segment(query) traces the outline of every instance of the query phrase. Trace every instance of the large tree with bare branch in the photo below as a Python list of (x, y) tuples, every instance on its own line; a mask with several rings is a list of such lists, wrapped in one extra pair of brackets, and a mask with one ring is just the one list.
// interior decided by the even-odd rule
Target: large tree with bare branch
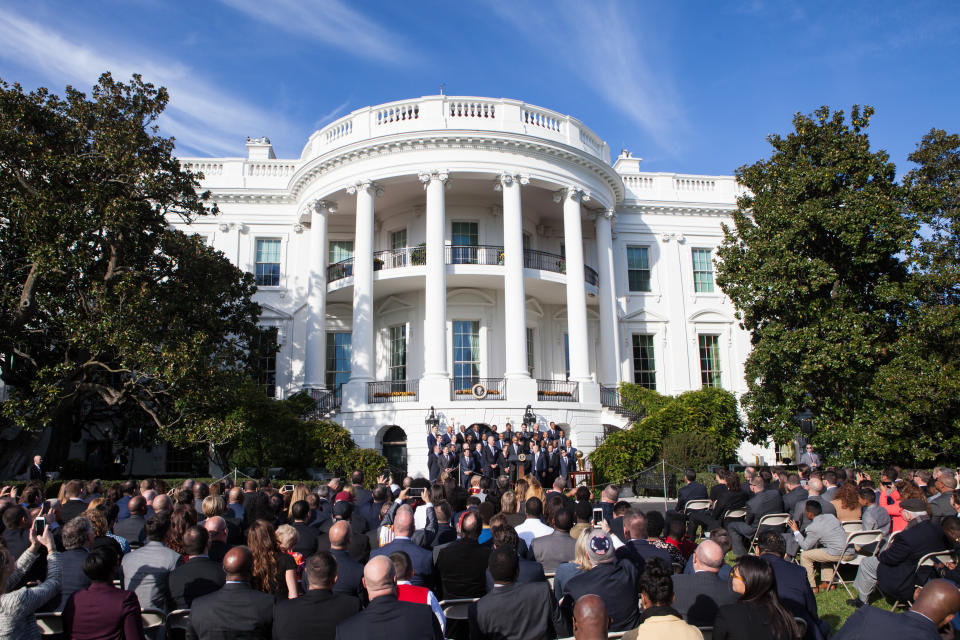
[(206, 441), (225, 426), (215, 418), (251, 374), (249, 353), (260, 308), (251, 299), (255, 289), (252, 279), (200, 240), (169, 228), (170, 216), (190, 220), (215, 213), (206, 193), (198, 193), (198, 175), (182, 170), (173, 154), (173, 140), (157, 135), (156, 121), (168, 101), (168, 93), (136, 77), (122, 84), (105, 73), (89, 96), (68, 86), (62, 99), (42, 89), (32, 92), (0, 82), (0, 375), (12, 392), (1, 408), (5, 416), (28, 428), (77, 428), (78, 415), (92, 411), (113, 416), (125, 428), (145, 429), (151, 437), (182, 443)]

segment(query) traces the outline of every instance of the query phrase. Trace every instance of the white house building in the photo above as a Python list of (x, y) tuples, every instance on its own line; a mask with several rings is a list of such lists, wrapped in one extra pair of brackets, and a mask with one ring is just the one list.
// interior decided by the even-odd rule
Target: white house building
[(309, 388), (363, 446), (384, 450), (393, 464), (426, 473), (426, 418), (433, 407), (441, 424), (519, 424), (528, 405), (542, 425), (552, 420), (565, 426), (576, 447), (590, 452), (607, 425), (623, 427), (627, 419), (616, 412), (615, 386), (622, 381), (637, 382), (668, 395), (712, 385), (743, 393), (743, 366), (750, 338), (736, 323), (732, 304), (715, 285), (712, 258), (739, 189), (733, 177), (640, 172), (640, 159), (624, 151), (612, 164), (608, 145), (577, 119), (515, 100), (440, 95), (362, 108), (313, 133), (298, 158), (277, 159), (268, 138), (249, 139), (246, 158), (180, 158), (185, 168), (204, 173), (203, 187), (211, 190), (221, 214), (181, 229), (198, 234), (258, 280), (263, 327), (274, 329), (281, 349), (268, 363), (267, 391), (279, 398)]

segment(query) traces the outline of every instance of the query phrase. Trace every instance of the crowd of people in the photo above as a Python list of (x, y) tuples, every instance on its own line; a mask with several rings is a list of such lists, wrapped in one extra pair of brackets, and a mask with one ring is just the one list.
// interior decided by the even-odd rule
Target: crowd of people
[[(30, 481), (19, 494), (9, 486), (0, 493), (0, 638), (39, 638), (36, 613), (59, 612), (66, 637), (80, 639), (161, 637), (144, 628), (141, 610), (181, 611), (187, 638), (332, 638), (597, 639), (621, 631), (627, 639), (701, 639), (707, 627), (715, 639), (784, 640), (828, 638), (832, 630), (818, 615), (814, 593), (836, 587), (830, 570), (837, 560), (862, 555), (855, 579), (857, 612), (832, 636), (839, 639), (938, 638), (960, 606), (957, 565), (950, 561), (917, 570), (918, 560), (929, 552), (955, 550), (960, 540), (960, 494), (953, 470), (909, 471), (889, 466), (875, 483), (868, 474), (854, 469), (818, 469), (804, 463), (797, 471), (747, 467), (742, 475), (720, 469), (710, 490), (688, 469), (674, 510), (641, 510), (608, 484), (597, 497), (585, 486), (569, 488), (558, 473), (545, 490), (536, 472), (511, 480), (508, 467), (462, 482), (462, 469), (445, 468), (429, 483), (381, 475), (369, 490), (360, 471), (310, 490), (305, 484), (276, 488), (266, 479), (231, 486), (229, 480), (209, 484), (189, 480), (172, 489), (156, 478), (104, 487), (100, 481), (63, 483), (58, 499), (44, 499), (42, 480)], [(854, 521), (881, 534), (876, 546), (848, 548), (845, 528)], [(891, 613), (869, 603), (883, 596), (909, 604), (907, 613)], [(762, 516), (788, 512), (787, 523), (760, 527)]]

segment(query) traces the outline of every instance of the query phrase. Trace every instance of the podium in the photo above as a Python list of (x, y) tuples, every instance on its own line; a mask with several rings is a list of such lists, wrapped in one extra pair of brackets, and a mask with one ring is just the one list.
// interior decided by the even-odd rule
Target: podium
[(568, 474), (568, 488), (573, 488), (581, 486), (593, 486), (593, 471), (573, 471)]

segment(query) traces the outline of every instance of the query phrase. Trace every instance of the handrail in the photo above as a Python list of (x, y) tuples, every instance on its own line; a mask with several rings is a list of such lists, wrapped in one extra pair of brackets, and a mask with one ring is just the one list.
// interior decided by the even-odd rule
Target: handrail
[[(451, 400), (506, 400), (506, 386), (504, 378), (473, 378), (468, 387), (458, 388), (456, 379), (451, 379)], [(482, 385), (483, 389), (477, 389), (478, 394), (475, 395), (474, 390), (478, 385)]]
[(390, 380), (386, 381), (376, 381), (367, 383), (367, 400), (369, 404), (380, 403), (411, 402), (416, 402), (418, 399), (418, 391), (419, 385), (418, 380)]
[(556, 380), (538, 379), (537, 383), (538, 401), (571, 402), (578, 402), (578, 394), (579, 386), (577, 382), (562, 380)]

